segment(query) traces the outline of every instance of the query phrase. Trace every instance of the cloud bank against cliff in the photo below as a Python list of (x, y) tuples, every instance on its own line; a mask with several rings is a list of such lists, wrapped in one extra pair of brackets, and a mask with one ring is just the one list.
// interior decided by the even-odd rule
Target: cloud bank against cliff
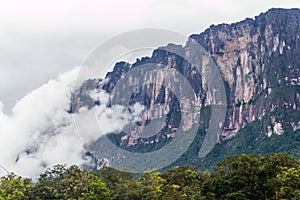
[[(57, 164), (80, 165), (88, 161), (83, 158), (85, 151), (83, 144), (97, 138), (104, 134), (118, 131), (131, 120), (136, 118), (136, 113), (131, 114), (124, 111), (123, 107), (119, 106), (107, 108), (106, 104), (108, 95), (101, 90), (90, 95), (96, 99), (101, 100), (102, 104), (91, 109), (83, 107), (76, 113), (70, 114), (71, 97), (72, 93), (76, 90), (75, 85), (76, 79), (80, 68), (76, 68), (61, 75), (29, 93), (16, 103), (9, 116), (3, 113), (4, 105), (0, 101), (0, 165), (9, 171), (24, 176), (35, 177), (47, 168)], [(99, 127), (90, 127), (89, 122), (96, 118), (98, 122)], [(117, 120), (114, 124), (109, 123), (113, 114)], [(74, 119), (76, 118), (77, 125)]]

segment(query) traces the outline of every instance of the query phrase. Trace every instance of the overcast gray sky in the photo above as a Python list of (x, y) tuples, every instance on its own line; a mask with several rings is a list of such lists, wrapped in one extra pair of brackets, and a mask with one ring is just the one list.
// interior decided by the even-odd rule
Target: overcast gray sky
[(201, 32), (212, 24), (237, 22), (247, 17), (253, 17), (273, 7), (300, 8), (300, 0), (254, 0), (250, 1), (238, 0), (149, 0), (145, 1), (137, 0), (108, 0), (104, 1), (68, 0), (63, 1), (55, 0), (48, 1), (34, 0), (14, 0), (8, 1), (0, 0), (0, 99), (5, 105), (5, 111), (8, 112), (13, 107), (17, 100), (21, 98), (27, 93), (61, 73), (80, 65), (92, 50), (104, 41), (117, 34), (139, 28), (153, 27), (170, 29), (188, 35)]

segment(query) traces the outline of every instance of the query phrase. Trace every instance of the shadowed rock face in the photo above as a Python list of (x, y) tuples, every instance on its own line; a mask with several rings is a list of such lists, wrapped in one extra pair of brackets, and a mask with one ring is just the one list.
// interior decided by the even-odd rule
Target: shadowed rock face
[[(219, 137), (220, 141), (232, 137), (243, 127), (247, 124), (265, 117), (270, 119), (260, 131), (269, 136), (273, 134), (284, 134), (286, 128), (296, 130), (300, 128), (299, 116), (300, 104), (300, 9), (272, 9), (267, 12), (261, 14), (253, 19), (249, 19), (233, 24), (223, 24), (212, 26), (200, 34), (191, 35), (189, 40), (184, 47), (171, 44), (166, 47), (159, 48), (153, 52), (152, 56), (139, 59), (133, 64), (122, 62), (117, 63), (112, 71), (106, 75), (107, 82), (100, 86), (110, 93), (126, 73), (133, 69), (148, 64), (158, 64), (163, 69), (169, 69), (167, 74), (176, 76), (175, 71), (179, 72), (189, 83), (195, 92), (195, 98), (194, 102), (185, 101), (182, 105), (187, 107), (192, 104), (198, 107), (195, 111), (199, 111), (207, 105), (215, 104), (219, 101), (214, 93), (207, 89), (207, 71), (204, 66), (209, 59), (205, 56), (194, 55), (190, 51), (194, 39), (205, 49), (215, 62), (221, 74), (225, 86), (227, 99), (227, 109), (225, 123)], [(139, 102), (149, 109), (143, 113), (141, 125), (136, 131), (129, 136), (119, 133), (119, 145), (127, 146), (133, 146), (137, 144), (149, 144), (175, 136), (174, 132), (178, 127), (178, 117), (184, 117), (173, 114), (182, 109), (179, 105), (180, 100), (170, 91), (162, 85), (176, 84), (176, 80), (168, 79), (168, 75), (158, 72), (150, 76), (143, 78), (143, 73), (131, 75), (129, 84), (141, 82), (146, 83), (133, 93), (130, 100), (131, 104)], [(149, 121), (161, 118), (167, 114), (167, 119), (160, 132), (153, 136), (139, 140), (137, 136), (143, 130), (143, 126)], [(91, 107), (90, 99), (81, 91), (74, 99), (75, 105), (86, 104)], [(191, 64), (177, 54), (166, 50), (166, 48), (170, 48), (185, 55), (192, 57), (196, 61)], [(197, 113), (195, 112), (184, 121), (187, 128), (197, 120)], [(194, 69), (197, 64), (203, 66), (200, 74)], [(291, 114), (288, 119), (281, 114), (283, 111)], [(179, 90), (185, 89), (179, 86)]]

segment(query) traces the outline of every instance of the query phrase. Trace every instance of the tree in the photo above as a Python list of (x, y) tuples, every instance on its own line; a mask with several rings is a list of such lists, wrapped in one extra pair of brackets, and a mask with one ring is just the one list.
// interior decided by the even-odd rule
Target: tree
[(264, 194), (263, 198), (266, 199), (275, 199), (276, 197), (276, 192), (278, 189), (278, 184), (277, 175), (282, 173), (282, 169), (286, 167), (289, 168), (298, 168), (299, 164), (299, 161), (293, 158), (289, 155), (285, 153), (277, 153), (275, 154), (268, 154), (264, 156), (261, 156), (260, 161), (260, 166), (258, 172), (259, 172), (260, 182), (260, 189)]
[(93, 173), (97, 176), (106, 184), (108, 188), (113, 190), (115, 189), (117, 185), (122, 184), (122, 183), (132, 179), (133, 178), (133, 174), (129, 172), (123, 171), (118, 170), (111, 167), (103, 167), (102, 169), (98, 170), (95, 172)]
[(63, 198), (63, 196), (61, 192), (62, 188), (61, 187), (61, 182), (64, 178), (64, 175), (66, 171), (66, 166), (64, 165), (57, 165), (52, 168), (53, 169), (48, 169), (43, 173), (40, 176), (37, 183), (34, 186), (33, 193), (36, 199), (59, 199)]
[(53, 169), (49, 169), (44, 173), (40, 177), (34, 188), (34, 193), (38, 199), (78, 199), (82, 198), (91, 199), (110, 199), (110, 192), (105, 185), (98, 177), (94, 175), (92, 171), (82, 171), (79, 167), (74, 165), (68, 168), (62, 165), (56, 165)]
[(276, 182), (277, 180), (278, 187), (276, 191), (276, 199), (293, 199), (298, 197), (299, 198), (300, 189), (300, 185), (299, 168), (298, 169), (285, 167), (281, 167), (281, 171), (276, 177)]
[(113, 199), (116, 200), (139, 200), (143, 199), (143, 198), (146, 188), (147, 187), (140, 182), (136, 180), (125, 180), (122, 184), (118, 183), (113, 192)]
[(199, 198), (200, 194), (201, 187), (204, 181), (209, 178), (210, 174), (206, 172), (202, 173), (198, 172), (194, 167), (188, 166), (179, 166), (181, 167), (177, 167), (167, 170), (168, 171), (161, 175), (166, 181), (166, 183), (164, 189), (164, 197), (167, 199), (195, 199)]
[(161, 177), (161, 173), (156, 171), (148, 171), (150, 172), (145, 172), (141, 175), (140, 182), (145, 186), (144, 191), (143, 199), (161, 199), (161, 197), (163, 193), (162, 189), (166, 182), (166, 180), (165, 179)]
[(105, 183), (101, 182), (101, 180), (96, 178), (95, 181), (94, 181), (90, 184), (88, 188), (88, 192), (82, 194), (83, 198), (82, 196), (80, 199), (85, 200), (107, 200), (111, 199), (111, 194), (107, 187), (106, 187)]
[(32, 191), (33, 187), (33, 184), (31, 179), (27, 178), (23, 178), (14, 174), (10, 174), (6, 176), (5, 176), (0, 179), (0, 199), (7, 200), (21, 200), (32, 199), (33, 197)]

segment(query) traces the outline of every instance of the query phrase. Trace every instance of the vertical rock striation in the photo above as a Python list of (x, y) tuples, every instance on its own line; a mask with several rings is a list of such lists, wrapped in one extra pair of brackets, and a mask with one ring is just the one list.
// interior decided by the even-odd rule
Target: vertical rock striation
[[(219, 136), (220, 141), (234, 136), (244, 126), (257, 120), (267, 119), (261, 133), (270, 136), (274, 134), (283, 135), (286, 129), (299, 130), (300, 94), (300, 9), (271, 9), (252, 19), (247, 18), (243, 21), (232, 24), (222, 24), (210, 27), (202, 33), (191, 35), (189, 40), (184, 47), (171, 44), (166, 47), (194, 59), (193, 65), (178, 55), (169, 51), (164, 47), (159, 48), (153, 52), (152, 56), (139, 59), (133, 64), (122, 62), (117, 63), (112, 71), (107, 74), (106, 78), (107, 82), (101, 87), (108, 92), (112, 92), (117, 83), (131, 70), (148, 64), (155, 63), (161, 66), (161, 70), (148, 76), (146, 71), (139, 74), (130, 75), (128, 84), (138, 84), (143, 85), (131, 95), (131, 104), (138, 102), (146, 106), (147, 110), (143, 115), (140, 127), (127, 136), (122, 133), (118, 136), (120, 140), (120, 145), (129, 146), (151, 144), (174, 136), (178, 127), (178, 118), (186, 117), (184, 128), (188, 129), (197, 119), (197, 113), (192, 113), (188, 116), (176, 113), (194, 104), (197, 108), (197, 112), (207, 105), (217, 104), (218, 100), (215, 93), (207, 89), (208, 75), (209, 71), (206, 67), (209, 62), (208, 56), (194, 55), (192, 51), (193, 40), (197, 41), (208, 53), (217, 65), (222, 77), (226, 90), (228, 110), (222, 132)], [(167, 86), (178, 84), (182, 80), (174, 72), (178, 72), (187, 80), (195, 92), (195, 102), (183, 101), (183, 108), (179, 107), (179, 102), (184, 100), (178, 99)], [(145, 125), (149, 122), (163, 117), (167, 117), (166, 123), (162, 124), (161, 131), (157, 134), (141, 139), (137, 136), (144, 130)], [(84, 98), (80, 95), (74, 98), (75, 105), (84, 104)], [(202, 65), (202, 71), (198, 73), (194, 65)], [(178, 85), (178, 90), (185, 90)], [(177, 78), (171, 80), (170, 76)], [(163, 72), (168, 68), (168, 73)], [(127, 84), (123, 84), (124, 90)], [(114, 94), (118, 99), (118, 94)]]

